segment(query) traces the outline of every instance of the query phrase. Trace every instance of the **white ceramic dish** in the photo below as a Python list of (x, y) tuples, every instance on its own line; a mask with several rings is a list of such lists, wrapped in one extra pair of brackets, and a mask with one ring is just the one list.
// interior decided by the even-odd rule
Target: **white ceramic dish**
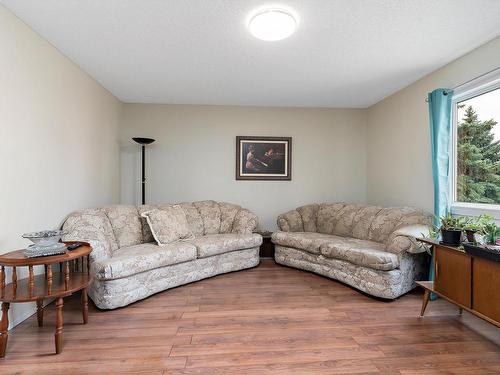
[(62, 235), (66, 233), (62, 230), (45, 230), (43, 231), (35, 232), (23, 234), (22, 237), (28, 239), (34, 243), (38, 247), (48, 247), (53, 246), (60, 241)]

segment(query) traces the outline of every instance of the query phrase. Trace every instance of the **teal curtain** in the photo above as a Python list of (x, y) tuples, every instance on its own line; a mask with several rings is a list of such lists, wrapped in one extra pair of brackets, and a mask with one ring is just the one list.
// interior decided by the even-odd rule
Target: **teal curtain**
[[(450, 206), (450, 185), (451, 163), (451, 154), (452, 146), (451, 142), (452, 128), (451, 118), (452, 110), (451, 106), (452, 102), (453, 91), (448, 89), (437, 89), (428, 94), (428, 99), (431, 141), (432, 169), (434, 188), (434, 205), (435, 225), (439, 225), (439, 217), (447, 214)], [(429, 275), (429, 280), (434, 280), (434, 270), (433, 266), (434, 260), (434, 255), (433, 253)]]

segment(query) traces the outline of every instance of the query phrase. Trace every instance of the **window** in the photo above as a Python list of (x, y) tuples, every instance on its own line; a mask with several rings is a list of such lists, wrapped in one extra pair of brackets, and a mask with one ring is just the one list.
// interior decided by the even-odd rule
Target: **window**
[(500, 75), (497, 71), (495, 74), (489, 74), (471, 83), (455, 92), (453, 99), (453, 145), (452, 212), (465, 215), (477, 215), (483, 213), (488, 213), (500, 220)]

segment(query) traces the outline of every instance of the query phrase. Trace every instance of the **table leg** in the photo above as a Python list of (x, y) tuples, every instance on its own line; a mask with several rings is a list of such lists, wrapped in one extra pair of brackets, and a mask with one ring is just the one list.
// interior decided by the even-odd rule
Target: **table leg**
[(57, 354), (61, 353), (62, 349), (63, 337), (62, 338), (63, 324), (63, 315), (62, 311), (63, 305), (63, 299), (64, 298), (60, 297), (56, 299), (56, 325), (55, 340), (56, 354)]
[(421, 312), (420, 316), (423, 317), (428, 303), (429, 301), (430, 295), (430, 291), (426, 289), (425, 289), (423, 298)]
[(37, 310), (37, 314), (38, 326), (41, 327), (43, 326), (43, 318), (44, 310), (43, 303), (43, 299), (38, 299), (36, 300)]
[(5, 357), (8, 337), (8, 327), (9, 323), (8, 318), (8, 312), (10, 304), (11, 303), (5, 302), (3, 302), (1, 307), (2, 313), (2, 318), (0, 322), (0, 358), (1, 358)]
[(82, 307), (83, 323), (86, 324), (87, 324), (88, 320), (88, 303), (87, 288), (83, 288), (85, 289), (82, 289), (81, 302), (82, 300)]

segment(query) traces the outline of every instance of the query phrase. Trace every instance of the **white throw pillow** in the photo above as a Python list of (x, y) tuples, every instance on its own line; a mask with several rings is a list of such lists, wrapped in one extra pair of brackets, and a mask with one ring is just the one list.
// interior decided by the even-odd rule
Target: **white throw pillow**
[(145, 217), (150, 228), (154, 238), (159, 245), (165, 245), (180, 240), (191, 239), (194, 237), (189, 228), (184, 210), (178, 205), (174, 205), (170, 206), (165, 206), (160, 209), (155, 209), (142, 213), (141, 217)]

